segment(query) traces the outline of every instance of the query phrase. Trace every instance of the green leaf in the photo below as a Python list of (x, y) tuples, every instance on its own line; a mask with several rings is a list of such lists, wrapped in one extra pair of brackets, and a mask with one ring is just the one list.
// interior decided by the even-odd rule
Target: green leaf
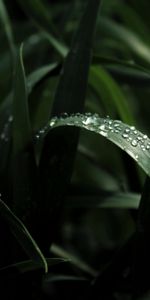
[(19, 219), (9, 208), (1, 199), (0, 202), (0, 215), (6, 220), (10, 227), (10, 229), (17, 239), (20, 244), (23, 248), (29, 257), (36, 263), (41, 266), (45, 269), (45, 272), (48, 272), (48, 266), (46, 261), (41, 251), (38, 246), (34, 240), (31, 236), (29, 232), (22, 222)]
[(52, 129), (61, 126), (74, 126), (82, 128), (99, 134), (103, 136), (118, 146), (130, 155), (145, 172), (146, 174), (150, 176), (150, 140), (147, 135), (140, 132), (134, 126), (130, 126), (124, 123), (119, 120), (112, 120), (109, 118), (100, 118), (97, 114), (93, 115), (89, 113), (85, 114), (77, 114), (69, 116), (63, 118), (63, 117), (59, 118), (55, 117), (51, 119), (47, 127), (44, 128), (44, 132), (41, 133), (41, 139)]
[(30, 144), (32, 140), (31, 127), (29, 117), (29, 115), (27, 93), (25, 74), (22, 55), (23, 47), (24, 46), (21, 46), (17, 55), (16, 64), (16, 68), (14, 84), (13, 106), (13, 147), (14, 155), (25, 148)]
[(76, 112), (81, 112), (83, 110), (85, 97), (86, 93), (88, 74), (90, 64), (92, 56), (92, 47), (94, 31), (95, 31), (96, 19), (101, 0), (95, 1), (89, 0), (86, 9), (82, 18), (78, 29), (74, 37), (71, 48), (65, 62), (62, 74), (58, 86), (55, 97), (53, 111), (53, 115), (59, 114), (65, 112), (71, 113)]
[(68, 207), (79, 208), (77, 207), (94, 208), (110, 208), (129, 209), (137, 209), (139, 206), (140, 199), (140, 195), (138, 194), (132, 193), (112, 192), (108, 192), (108, 191), (104, 193), (102, 191), (100, 194), (94, 195), (83, 195), (71, 196), (73, 195), (68, 196), (64, 202), (64, 205)]
[[(99, 0), (88, 0), (79, 25), (72, 42), (71, 48), (65, 61), (56, 92), (52, 109), (52, 115), (59, 115), (66, 111), (71, 113), (72, 112), (83, 111), (86, 94), (89, 68), (91, 60), (93, 39), (98, 11), (101, 1)], [(43, 223), (46, 219), (45, 214), (47, 215), (47, 221), (53, 210), (57, 209), (64, 195), (68, 183), (71, 178), (79, 134), (78, 130), (70, 129), (65, 137), (62, 129), (57, 136), (55, 135), (48, 136), (44, 141), (43, 149), (39, 165), (40, 173), (40, 177), (43, 200), (41, 207), (41, 213), (44, 217)], [(44, 226), (50, 226), (48, 224)]]

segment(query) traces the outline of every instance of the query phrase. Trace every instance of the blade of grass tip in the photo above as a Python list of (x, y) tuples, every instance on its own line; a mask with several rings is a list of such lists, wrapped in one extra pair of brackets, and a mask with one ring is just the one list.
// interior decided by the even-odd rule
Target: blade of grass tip
[(92, 56), (92, 51), (93, 37), (95, 29), (96, 23), (96, 18), (98, 14), (98, 9), (100, 5), (101, 1), (88, 1), (86, 9), (78, 29), (74, 37), (71, 48), (65, 62), (63, 70), (58, 87), (56, 92), (53, 110), (52, 114), (57, 115), (64, 112), (73, 113), (82, 111), (84, 106), (84, 101), (86, 92), (88, 73), (90, 64)]
[(0, 0), (0, 16), (1, 22), (4, 27), (8, 41), (11, 53), (13, 63), (15, 60), (15, 47), (13, 35), (9, 17), (3, 0)]
[(47, 271), (48, 273), (48, 266), (46, 260), (43, 255), (41, 251), (38, 246), (34, 240), (31, 236), (29, 232), (22, 222), (19, 219), (9, 208), (0, 198), (0, 215), (6, 220), (10, 227), (10, 229), (17, 239), (17, 240), (23, 248), (27, 254), (34, 262), (39, 264), (44, 267), (46, 273)]
[(14, 118), (13, 125), (13, 147), (14, 155), (25, 148), (31, 143), (32, 137), (31, 132), (31, 128), (29, 116), (28, 102), (27, 95), (27, 91), (25, 73), (23, 62), (22, 51), (23, 53), (23, 44), (22, 44), (18, 52), (16, 60), (16, 66), (14, 84), (13, 106), (13, 120)]
[[(101, 1), (94, 0), (89, 0), (82, 18), (76, 33), (75, 34), (68, 56), (66, 58), (63, 69), (54, 99), (54, 102), (52, 110), (52, 115), (59, 115), (64, 112), (82, 112), (84, 107), (89, 68), (91, 60), (93, 39), (98, 11)], [(72, 173), (73, 166), (78, 140), (79, 132), (73, 129), (74, 130), (68, 130), (67, 136), (64, 136), (64, 131), (61, 129), (58, 135), (47, 136), (44, 143), (40, 164), (40, 168), (42, 191), (42, 196), (44, 200), (41, 208), (44, 218), (43, 222), (46, 222), (45, 213), (47, 213), (47, 219), (49, 219), (49, 215), (56, 206), (61, 203), (61, 199), (64, 194)], [(49, 200), (49, 199), (51, 199), (51, 204)]]
[(33, 232), (37, 233), (34, 227), (33, 220), (36, 215), (36, 209), (38, 205), (38, 196), (37, 171), (32, 140), (31, 128), (29, 116), (28, 101), (27, 93), (26, 80), (23, 62), (22, 53), (23, 48), (22, 47), (17, 51), (16, 64), (16, 69), (14, 81), (13, 109), (13, 145), (12, 168), (13, 204), (14, 212), (27, 224), (29, 228), (32, 228)]
[(137, 299), (137, 297), (141, 297), (146, 294), (149, 290), (149, 280), (150, 258), (150, 178), (147, 176), (144, 186), (142, 195), (141, 197), (139, 210), (138, 215), (137, 223), (136, 238), (134, 251), (133, 276), (133, 291), (135, 299)]

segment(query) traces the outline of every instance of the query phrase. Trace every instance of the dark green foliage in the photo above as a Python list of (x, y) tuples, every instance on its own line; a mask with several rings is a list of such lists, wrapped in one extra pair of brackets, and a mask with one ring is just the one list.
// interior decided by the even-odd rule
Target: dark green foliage
[[(149, 153), (150, 143), (148, 137), (150, 129), (149, 123), (150, 69), (149, 1), (97, 0), (51, 1), (45, 0), (21, 1), (0, 0), (0, 195), (0, 298), (5, 299), (59, 299), (144, 300), (149, 299), (150, 291), (149, 271), (150, 267), (150, 187), (149, 176), (150, 172)], [(120, 136), (112, 127), (113, 120), (120, 120), (121, 132)], [(90, 133), (89, 130), (100, 134)], [(99, 113), (100, 119), (95, 114)], [(70, 114), (75, 114), (69, 119)]]

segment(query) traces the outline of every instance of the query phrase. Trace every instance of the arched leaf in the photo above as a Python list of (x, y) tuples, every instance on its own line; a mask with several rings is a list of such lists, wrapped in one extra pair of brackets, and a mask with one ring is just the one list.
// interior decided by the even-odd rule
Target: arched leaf
[(108, 117), (103, 119), (96, 114), (92, 115), (90, 112), (85, 114), (76, 114), (69, 116), (67, 115), (63, 117), (59, 118), (56, 117), (52, 118), (47, 126), (37, 134), (37, 138), (44, 137), (49, 131), (51, 129), (61, 126), (73, 126), (83, 128), (87, 130), (92, 131), (103, 136), (118, 146), (130, 155), (145, 172), (146, 174), (150, 176), (150, 140), (147, 135), (140, 132), (134, 126), (130, 126), (124, 123), (119, 120), (113, 120)]

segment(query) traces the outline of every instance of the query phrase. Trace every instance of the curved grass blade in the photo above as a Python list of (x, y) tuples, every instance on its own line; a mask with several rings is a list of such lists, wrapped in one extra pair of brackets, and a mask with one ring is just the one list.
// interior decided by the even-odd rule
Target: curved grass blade
[(37, 69), (27, 76), (27, 93), (29, 94), (31, 93), (33, 88), (42, 80), (49, 75), (58, 67), (58, 63), (56, 62), (46, 65), (43, 66)]
[(45, 272), (48, 272), (48, 266), (46, 260), (43, 255), (41, 251), (36, 243), (32, 237), (27, 229), (17, 216), (13, 213), (5, 203), (0, 199), (0, 215), (6, 220), (10, 227), (10, 229), (14, 235), (17, 239), (17, 240), (30, 258), (36, 263), (44, 268)]
[(114, 21), (104, 18), (100, 20), (100, 28), (103, 28), (103, 31), (107, 32), (107, 34), (112, 35), (112, 37), (116, 38), (122, 42), (129, 47), (131, 51), (145, 62), (149, 64), (150, 64), (150, 46), (145, 43), (134, 33), (130, 30), (125, 28), (121, 25), (114, 22)]
[(129, 209), (136, 209), (139, 207), (140, 199), (140, 195), (138, 194), (133, 193), (111, 192), (104, 192), (106, 193), (101, 193), (98, 195), (81, 195), (73, 196), (71, 195), (66, 198), (64, 202), (64, 205), (68, 207), (79, 208), (77, 207), (88, 208), (110, 208)]
[[(68, 49), (64, 43), (63, 41), (62, 43), (60, 36), (57, 31), (57, 30), (52, 21), (51, 15), (50, 14), (50, 10), (46, 6), (46, 4), (43, 5), (42, 1), (37, 0), (33, 0), (33, 1), (28, 0), (25, 2), (18, 0), (19, 3), (24, 11), (32, 20), (35, 24), (36, 25), (41, 29), (43, 34), (50, 43), (59, 54), (63, 57), (68, 53)], [(52, 33), (56, 34), (57, 37), (55, 37)]]
[(145, 86), (149, 85), (150, 79), (150, 74), (148, 69), (142, 67), (142, 66), (126, 61), (112, 58), (106, 57), (102, 57), (98, 55), (94, 55), (92, 62), (93, 65), (102, 65), (117, 81), (130, 84), (132, 85), (136, 85)]
[[(0, 273), (7, 273), (13, 272), (24, 273), (40, 269), (43, 266), (41, 265), (40, 267), (40, 264), (32, 260), (25, 260), (27, 261), (23, 261), (4, 267), (0, 269)], [(45, 258), (46, 261), (49, 268), (50, 267), (56, 265), (60, 263), (67, 262), (71, 261), (70, 260), (61, 258)]]
[[(51, 129), (61, 126), (74, 126), (82, 128), (99, 134), (103, 136), (118, 146), (132, 157), (137, 163), (145, 172), (146, 174), (150, 176), (150, 140), (147, 135), (140, 132), (134, 126), (130, 126), (124, 123), (119, 120), (113, 120), (109, 118), (100, 118), (97, 114), (93, 115), (90, 113), (84, 114), (77, 114), (65, 117), (58, 118), (56, 117), (52, 118), (49, 123), (43, 130), (41, 133), (41, 138), (45, 136)], [(40, 134), (37, 136), (40, 137)]]
[(123, 21), (124, 25), (132, 30), (132, 31), (141, 36), (142, 40), (144, 40), (150, 43), (150, 40), (148, 26), (147, 27), (144, 21), (146, 21), (145, 20), (141, 18), (141, 15), (137, 13), (135, 9), (133, 9), (132, 5), (130, 6), (124, 3), (119, 3), (119, 5), (116, 5), (115, 10), (116, 14), (120, 16), (120, 17)]
[(75, 255), (67, 251), (63, 248), (60, 246), (56, 244), (52, 244), (51, 249), (50, 247), (50, 252), (57, 256), (65, 258), (70, 260), (72, 264), (86, 273), (94, 277), (97, 275), (97, 271), (90, 266), (84, 261), (79, 258)]

